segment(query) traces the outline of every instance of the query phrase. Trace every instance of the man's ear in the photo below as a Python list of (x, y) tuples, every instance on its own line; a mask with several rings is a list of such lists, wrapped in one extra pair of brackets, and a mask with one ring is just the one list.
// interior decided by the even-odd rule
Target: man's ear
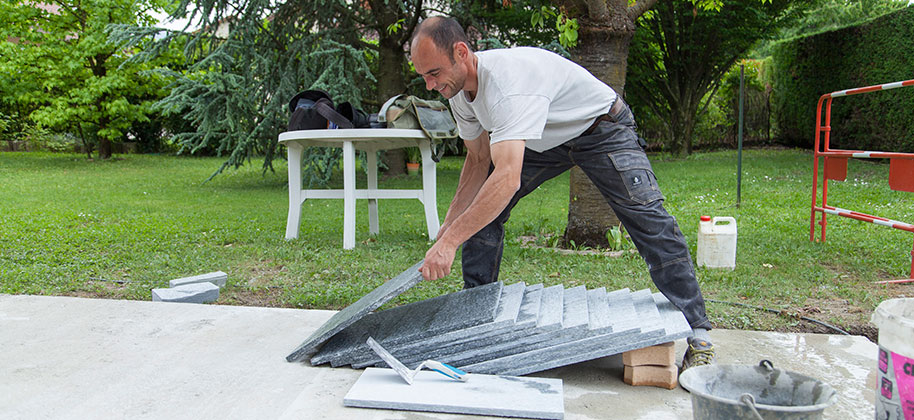
[(454, 59), (459, 62), (464, 61), (468, 55), (469, 51), (467, 45), (463, 42), (456, 42), (453, 49), (454, 51)]

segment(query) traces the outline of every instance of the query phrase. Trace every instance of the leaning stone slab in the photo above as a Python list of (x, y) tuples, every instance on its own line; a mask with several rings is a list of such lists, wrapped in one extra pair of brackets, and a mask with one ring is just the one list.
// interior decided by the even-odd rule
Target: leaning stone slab
[(166, 288), (152, 289), (152, 300), (166, 302), (199, 303), (208, 303), (217, 300), (219, 296), (219, 287), (211, 283), (196, 283), (170, 288)]
[[(496, 282), (485, 285), (448, 294), (375, 313), (373, 316), (386, 318), (376, 327), (367, 329), (362, 326), (364, 319), (348, 327), (344, 331), (354, 329), (363, 330), (386, 348), (394, 348), (395, 345), (418, 341), (453, 330), (493, 322), (501, 293), (502, 283)], [(335, 336), (326, 346), (328, 351), (321, 349), (312, 360), (312, 365), (328, 358), (334, 367), (353, 363), (366, 358), (376, 356), (363, 339), (337, 347)]]
[(169, 287), (175, 287), (188, 284), (201, 283), (211, 283), (221, 288), (226, 285), (227, 278), (227, 274), (221, 271), (214, 272), (188, 277), (171, 280), (169, 282)]
[[(409, 352), (394, 353), (404, 363), (408, 365), (418, 364), (425, 360), (430, 359), (447, 362), (449, 355), (468, 349), (483, 350), (491, 346), (494, 341), (512, 332), (532, 329), (535, 325), (540, 304), (543, 287), (542, 283), (537, 285), (527, 286), (523, 293), (523, 298), (514, 323), (499, 330), (494, 330), (490, 333), (471, 335), (466, 335), (462, 338), (448, 343), (426, 346), (422, 346), (423, 342), (419, 342), (419, 347), (412, 347)], [(353, 364), (354, 368), (369, 366), (364, 363)]]
[(331, 337), (387, 302), (410, 288), (422, 280), (422, 275), (418, 270), (422, 264), (422, 260), (394, 278), (389, 280), (351, 305), (335, 314), (291, 353), (285, 359), (290, 362), (303, 361), (312, 355)]
[(413, 385), (406, 384), (392, 369), (367, 368), (343, 399), (344, 406), (478, 415), (546, 419), (563, 419), (564, 413), (563, 380), (551, 378), (517, 377), (471, 374), (466, 382), (459, 382), (443, 378), (439, 373), (431, 371), (419, 371), (413, 381)]
[[(469, 337), (476, 337), (490, 335), (495, 331), (514, 325), (519, 313), (526, 285), (522, 282), (517, 282), (502, 288), (493, 322), (489, 322), (461, 329), (454, 330), (426, 338), (420, 341), (384, 347), (402, 362), (404, 357), (417, 353), (422, 354), (432, 349), (446, 347), (459, 342), (467, 341)], [(364, 358), (358, 357), (350, 363), (355, 369), (376, 365), (383, 367), (387, 365), (376, 355)]]

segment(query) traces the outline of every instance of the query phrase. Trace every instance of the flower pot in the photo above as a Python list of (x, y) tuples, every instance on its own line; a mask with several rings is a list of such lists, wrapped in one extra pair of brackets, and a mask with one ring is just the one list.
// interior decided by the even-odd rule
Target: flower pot
[(408, 162), (406, 163), (407, 169), (407, 173), (412, 176), (418, 175), (419, 171), (419, 168), (420, 164), (416, 162)]

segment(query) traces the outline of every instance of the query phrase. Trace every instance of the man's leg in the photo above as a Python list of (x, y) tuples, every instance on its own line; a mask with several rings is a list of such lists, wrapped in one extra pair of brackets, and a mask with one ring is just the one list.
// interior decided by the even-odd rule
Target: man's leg
[(684, 364), (706, 364), (713, 361), (713, 349), (707, 336), (707, 331), (711, 326), (707, 318), (703, 298), (695, 274), (685, 239), (675, 219), (662, 206), (663, 198), (648, 159), (639, 144), (631, 113), (626, 110), (617, 123), (603, 122), (593, 135), (575, 140), (572, 157), (601, 192), (622, 222), (649, 268), (652, 279), (656, 286), (675, 306), (681, 310), (693, 329), (695, 335), (703, 340), (690, 340)]
[(533, 191), (544, 182), (570, 169), (571, 165), (567, 158), (567, 153), (563, 154), (560, 149), (564, 146), (560, 146), (542, 153), (538, 153), (529, 149), (525, 150), (520, 187), (510, 202), (498, 217), (466, 241), (462, 247), (462, 266), (464, 282), (464, 288), (470, 288), (497, 281), (502, 257), (504, 238), (504, 223), (508, 220), (511, 211), (520, 199)]

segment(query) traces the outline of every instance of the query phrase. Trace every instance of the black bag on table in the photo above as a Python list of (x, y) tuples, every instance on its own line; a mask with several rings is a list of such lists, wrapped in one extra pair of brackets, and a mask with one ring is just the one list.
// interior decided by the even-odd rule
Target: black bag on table
[(290, 118), (287, 131), (336, 128), (366, 128), (370, 127), (368, 115), (363, 111), (356, 108), (348, 102), (341, 103), (338, 107), (334, 107), (333, 101), (327, 92), (320, 90), (306, 90), (294, 96), (289, 103)]

